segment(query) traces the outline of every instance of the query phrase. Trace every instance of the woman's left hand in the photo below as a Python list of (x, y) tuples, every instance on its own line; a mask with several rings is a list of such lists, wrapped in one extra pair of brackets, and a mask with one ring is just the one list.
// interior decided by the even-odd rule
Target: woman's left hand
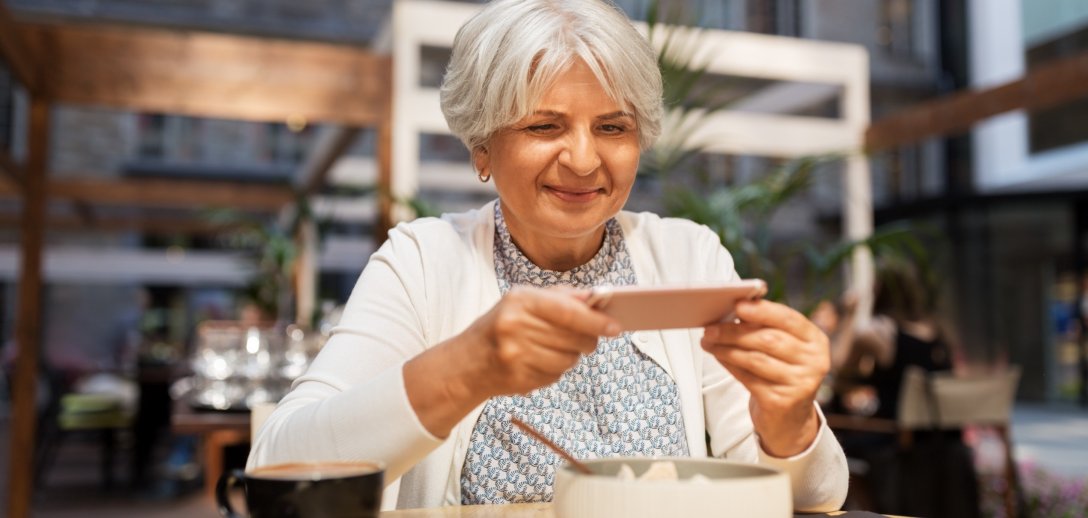
[(819, 422), (814, 403), (817, 391), (830, 368), (828, 338), (819, 328), (800, 313), (784, 305), (765, 300), (740, 302), (736, 307), (736, 316), (739, 321), (715, 324), (705, 327), (701, 346), (711, 354), (751, 392), (750, 413), (762, 447), (768, 454), (783, 458), (801, 453), (814, 441), (819, 429)]

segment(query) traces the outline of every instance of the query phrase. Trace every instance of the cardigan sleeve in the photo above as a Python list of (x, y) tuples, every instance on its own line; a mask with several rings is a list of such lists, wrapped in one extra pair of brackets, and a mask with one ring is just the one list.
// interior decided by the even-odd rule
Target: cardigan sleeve
[(704, 398), (711, 456), (768, 465), (779, 469), (789, 474), (795, 510), (809, 512), (827, 512), (840, 509), (846, 498), (849, 474), (845, 456), (833, 433), (828, 427), (820, 409), (816, 406), (821, 428), (811, 446), (800, 454), (787, 458), (774, 457), (763, 450), (755, 433), (748, 409), (750, 395), (746, 388), (723, 368), (713, 356), (704, 353)]
[[(711, 355), (706, 353), (696, 344), (696, 353), (702, 356), (703, 395), (707, 431), (710, 438), (710, 452), (713, 456), (773, 466), (787, 473), (790, 477), (795, 511), (824, 512), (838, 510), (845, 501), (849, 476), (845, 455), (832, 432), (828, 428), (820, 410), (816, 408), (821, 422), (820, 429), (814, 442), (807, 450), (793, 457), (782, 459), (767, 454), (760, 445), (751, 420), (748, 406), (750, 395), (747, 389), (738, 381)], [(738, 279), (730, 254), (721, 246), (716, 236), (706, 230), (697, 240), (708, 279)]]
[(296, 380), (291, 391), (277, 406), (256, 436), (248, 462), (249, 467), (282, 462), (333, 460), (380, 460), (386, 464), (386, 481), (394, 481), (442, 443), (422, 426), (409, 402), (403, 379), (403, 364), (427, 347), (421, 308), (425, 307), (422, 265), (420, 247), (409, 225), (402, 225), (390, 233), (390, 238), (370, 259), (350, 297), (340, 322), (305, 374)]

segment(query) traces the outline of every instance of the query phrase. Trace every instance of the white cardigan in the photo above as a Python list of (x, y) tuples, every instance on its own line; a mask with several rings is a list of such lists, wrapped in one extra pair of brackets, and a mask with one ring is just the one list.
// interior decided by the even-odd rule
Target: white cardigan
[[(383, 499), (383, 508), (433, 507), (460, 504), (460, 477), (471, 433), (483, 405), (464, 418), (445, 440), (434, 437), (420, 423), (407, 398), (402, 371), (404, 362), (458, 333), (493, 306), (500, 298), (493, 260), (493, 202), (478, 210), (398, 225), (366, 266), (328, 343), (261, 428), (250, 452), (249, 467), (291, 461), (380, 459), (387, 465), (387, 489)], [(790, 474), (796, 510), (822, 511), (837, 510), (846, 498), (848, 475), (844, 453), (824, 423), (811, 448), (790, 459), (773, 458), (761, 450), (748, 413), (749, 392), (700, 346), (701, 329), (636, 332), (632, 343), (666, 370), (677, 384), (689, 451), (693, 457), (707, 456), (705, 436), (709, 433), (712, 456), (776, 466)], [(652, 214), (623, 212), (618, 215), (639, 285), (721, 282), (736, 278), (732, 259), (709, 229), (685, 220), (659, 218)]]

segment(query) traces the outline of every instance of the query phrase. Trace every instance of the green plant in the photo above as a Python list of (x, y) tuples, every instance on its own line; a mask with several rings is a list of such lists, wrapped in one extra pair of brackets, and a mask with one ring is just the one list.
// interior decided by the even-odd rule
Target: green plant
[(772, 292), (768, 295), (773, 299), (782, 299), (785, 270), (769, 254), (772, 241), (770, 222), (775, 213), (786, 203), (811, 186), (813, 169), (825, 158), (806, 158), (785, 163), (756, 181), (737, 187), (709, 187), (693, 189), (679, 183), (666, 185), (664, 204), (667, 213), (706, 225), (717, 233), (723, 244), (733, 255), (736, 269), (742, 276), (763, 278), (770, 281)]
[(657, 145), (645, 152), (640, 161), (640, 175), (667, 177), (689, 163), (705, 149), (701, 146), (692, 145), (691, 138), (702, 122), (709, 116), (729, 106), (729, 99), (720, 88), (709, 85), (704, 81), (708, 75), (706, 61), (702, 55), (701, 29), (688, 24), (678, 23), (682, 15), (676, 3), (673, 10), (663, 14), (659, 1), (653, 0), (649, 5), (646, 15), (648, 30), (647, 38), (654, 43), (660, 41), (657, 59), (663, 82), (663, 100), (668, 113), (663, 123), (662, 134)]
[(792, 292), (801, 296), (795, 305), (807, 310), (822, 299), (835, 298), (842, 289), (838, 278), (843, 266), (859, 247), (867, 248), (877, 255), (898, 255), (929, 264), (925, 249), (912, 226), (901, 224), (881, 229), (865, 239), (844, 241), (821, 246), (810, 242), (789, 247), (776, 253), (771, 221), (779, 210), (810, 190), (822, 172), (847, 159), (845, 152), (782, 161), (753, 181), (740, 185), (730, 185), (719, 175), (712, 174), (698, 158), (706, 149), (691, 138), (709, 116), (730, 106), (729, 81), (711, 80), (703, 55), (700, 28), (680, 27), (678, 10), (663, 17), (659, 2), (652, 1), (646, 16), (650, 41), (659, 42), (658, 62), (662, 74), (667, 115), (663, 127), (663, 136), (655, 146), (643, 154), (639, 174), (654, 179), (662, 191), (662, 207), (667, 215), (686, 218), (707, 226), (715, 232), (733, 256), (738, 273), (743, 277), (758, 277), (769, 281), (771, 300), (785, 300), (787, 277), (801, 270), (804, 281), (800, 286), (794, 284)]
[(293, 294), (294, 266), (299, 254), (296, 239), (300, 226), (313, 216), (306, 196), (298, 195), (288, 218), (284, 222), (227, 209), (210, 210), (207, 215), (210, 222), (221, 229), (219, 239), (226, 246), (240, 251), (252, 266), (252, 273), (242, 291), (243, 297), (255, 305), (265, 318), (274, 319), (284, 318)]
[[(296, 263), (299, 256), (298, 237), (303, 225), (315, 224), (319, 242), (326, 233), (330, 222), (328, 218), (318, 219), (314, 214), (309, 196), (300, 191), (295, 193), (295, 201), (280, 219), (271, 219), (229, 209), (208, 210), (207, 219), (220, 229), (219, 237), (226, 246), (240, 251), (252, 266), (251, 275), (241, 294), (256, 306), (267, 319), (290, 320), (290, 310), (295, 292)], [(436, 215), (437, 211), (429, 204), (417, 198), (405, 199), (395, 198), (393, 204), (407, 207), (415, 218)], [(360, 187), (338, 187), (329, 191), (331, 195), (360, 197), (369, 195), (390, 196), (372, 186)], [(319, 318), (319, 308), (315, 308), (315, 315), (311, 316), (311, 321)]]

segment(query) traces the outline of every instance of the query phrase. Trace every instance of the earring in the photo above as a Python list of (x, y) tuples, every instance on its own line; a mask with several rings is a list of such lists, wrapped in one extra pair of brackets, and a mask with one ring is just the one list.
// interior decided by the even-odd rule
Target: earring
[(477, 153), (482, 153), (486, 156), (487, 152), (487, 147), (479, 146), (474, 148), (471, 154), (470, 164), (479, 181), (482, 183), (486, 183), (491, 179), (491, 174), (481, 170), (477, 170), (477, 161), (476, 163)]

